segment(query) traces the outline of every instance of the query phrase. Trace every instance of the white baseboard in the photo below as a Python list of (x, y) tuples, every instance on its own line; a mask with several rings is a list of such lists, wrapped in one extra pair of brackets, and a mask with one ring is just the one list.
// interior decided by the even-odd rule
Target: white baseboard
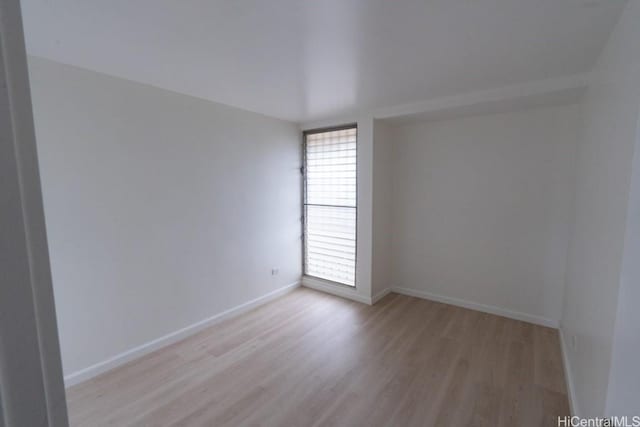
[(578, 409), (575, 393), (573, 378), (569, 360), (568, 351), (568, 344), (565, 338), (562, 328), (559, 328), (559, 332), (563, 364), (567, 389), (568, 398), (569, 402), (570, 412), (572, 416), (580, 416), (580, 413)]
[(302, 278), (302, 286), (345, 298), (369, 305), (372, 304), (371, 298), (359, 294), (356, 288), (344, 285), (336, 284), (320, 279), (306, 276)]
[(376, 303), (387, 295), (392, 291), (391, 288), (387, 288), (379, 292), (372, 297), (372, 304), (374, 304)]
[(83, 369), (70, 374), (64, 377), (65, 387), (69, 387), (92, 378), (100, 374), (115, 368), (135, 359), (139, 358), (156, 350), (179, 341), (202, 330), (219, 322), (241, 314), (266, 303), (291, 291), (300, 286), (300, 282), (298, 281), (268, 293), (262, 296), (193, 324), (116, 355), (108, 359)]
[(392, 287), (391, 291), (397, 293), (449, 304), (497, 315), (543, 326), (557, 329), (560, 323), (556, 320), (511, 310), (495, 306), (487, 305), (466, 300), (434, 294), (426, 291), (397, 287)]

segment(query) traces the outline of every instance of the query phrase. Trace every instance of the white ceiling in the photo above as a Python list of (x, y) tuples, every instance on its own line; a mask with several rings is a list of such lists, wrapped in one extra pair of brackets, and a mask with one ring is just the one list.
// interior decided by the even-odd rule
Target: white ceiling
[(34, 55), (289, 120), (302, 122), (362, 111), (585, 72), (591, 68), (626, 0), (215, 0), (22, 0), (28, 53)]

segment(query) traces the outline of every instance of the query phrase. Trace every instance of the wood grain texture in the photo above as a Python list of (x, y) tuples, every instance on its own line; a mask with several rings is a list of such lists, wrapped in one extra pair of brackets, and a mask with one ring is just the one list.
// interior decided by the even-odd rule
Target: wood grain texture
[(191, 337), (67, 390), (68, 404), (73, 426), (398, 426), (554, 426), (556, 416), (569, 414), (558, 334), (555, 330), (489, 314), (397, 294), (389, 294), (372, 307), (307, 289), (300, 289), (250, 312), (211, 327)]

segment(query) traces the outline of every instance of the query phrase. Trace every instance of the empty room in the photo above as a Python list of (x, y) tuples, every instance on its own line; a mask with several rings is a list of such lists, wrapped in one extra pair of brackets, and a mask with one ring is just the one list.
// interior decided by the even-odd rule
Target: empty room
[(1, 141), (0, 294), (0, 427), (135, 426), (640, 426), (640, 261), (640, 0), (326, 0), (150, 1), (0, 0)]

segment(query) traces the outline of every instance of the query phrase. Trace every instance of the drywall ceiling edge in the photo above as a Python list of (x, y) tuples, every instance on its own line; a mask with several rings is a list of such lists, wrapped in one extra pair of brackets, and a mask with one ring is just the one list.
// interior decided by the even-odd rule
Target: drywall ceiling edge
[(366, 112), (348, 114), (320, 120), (300, 123), (300, 128), (304, 130), (319, 127), (350, 121), (355, 121), (355, 118), (366, 116), (393, 121), (416, 116), (424, 117), (429, 116), (438, 116), (438, 113), (444, 112), (448, 115), (455, 115), (457, 111), (463, 112), (472, 110), (474, 114), (492, 113), (496, 104), (511, 105), (521, 102), (525, 104), (532, 99), (536, 99), (536, 106), (557, 105), (559, 94), (572, 94), (566, 99), (573, 99), (587, 88), (591, 74), (587, 72), (562, 77), (529, 82), (521, 84), (505, 86), (500, 88), (470, 92), (452, 96), (434, 98), (415, 103), (398, 105)]

